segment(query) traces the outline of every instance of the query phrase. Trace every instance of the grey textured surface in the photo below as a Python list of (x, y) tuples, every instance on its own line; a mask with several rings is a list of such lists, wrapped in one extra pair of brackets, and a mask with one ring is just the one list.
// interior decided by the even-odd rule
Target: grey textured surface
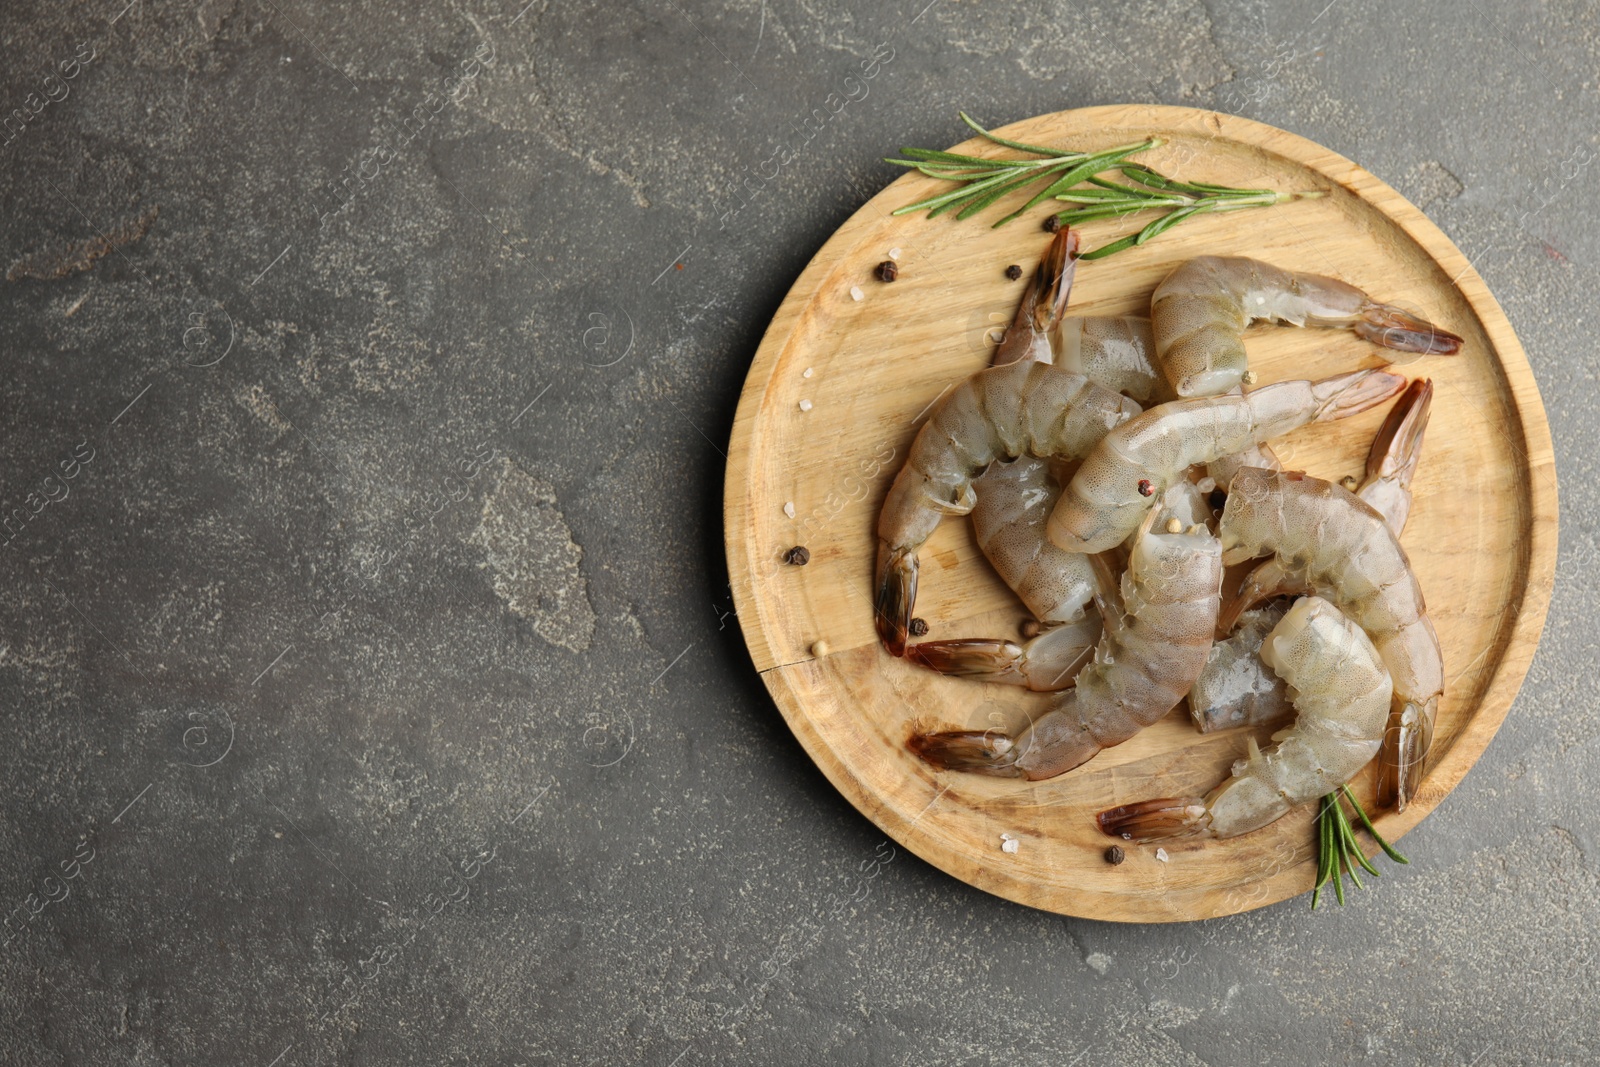
[[(62, 279), (0, 282), (0, 469), (15, 534), (1, 558), (0, 892), (10, 918), (0, 962), (0, 1059), (14, 1064), (878, 1064), (1589, 1063), (1599, 1055), (1595, 675), (1597, 581), (1595, 169), (1600, 16), (1592, 4), (1200, 2), (843, 4), (833, 0), (311, 3), (297, 0), (31, 2), (0, 14), (3, 103), (29, 119), (1, 148), (3, 258), (37, 264), (160, 207), (147, 236)], [(1308, 913), (1305, 900), (1189, 927), (1124, 927), (1054, 918), (992, 898), (888, 847), (807, 762), (756, 678), (730, 612), (719, 525), (725, 444), (740, 383), (767, 319), (810, 254), (891, 173), (885, 149), (958, 141), (958, 107), (996, 123), (1069, 107), (1127, 100), (1218, 107), (1291, 129), (1353, 157), (1418, 201), (1475, 261), (1528, 347), (1554, 427), (1563, 492), (1561, 571), (1544, 643), (1510, 718), (1474, 772), (1405, 843), (1412, 860), (1346, 908)], [(869, 93), (806, 140), (798, 127), (881, 42), (893, 49)], [(785, 143), (798, 155), (744, 208), (732, 188)]]

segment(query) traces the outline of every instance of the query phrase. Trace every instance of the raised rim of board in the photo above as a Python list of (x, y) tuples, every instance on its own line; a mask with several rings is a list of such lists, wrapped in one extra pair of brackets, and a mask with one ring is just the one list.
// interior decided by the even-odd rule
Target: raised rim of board
[[(1394, 222), (1449, 273), (1494, 345), (1526, 447), (1530, 519), (1526, 578), (1514, 623), (1481, 703), (1441, 763), (1429, 770), (1429, 790), (1403, 812), (1384, 820), (1391, 839), (1397, 839), (1425, 818), (1476, 763), (1508, 713), (1536, 651), (1552, 594), (1557, 551), (1557, 490), (1552, 439), (1539, 391), (1525, 354), (1506, 316), (1471, 262), (1433, 222), (1391, 187), (1355, 163), (1307, 138), (1257, 121), (1213, 111), (1162, 105), (1105, 105), (1036, 116), (994, 131), (1004, 137), (1027, 140), (1029, 126), (1067, 115), (1105, 126), (1136, 125), (1177, 129), (1207, 128), (1218, 136), (1263, 148), (1319, 173), (1361, 198)], [(724, 501), (725, 543), (734, 604), (746, 642), (766, 686), (795, 736), (832, 784), (869, 820), (919, 857), (948, 873), (963, 859), (934, 834), (883, 803), (838, 760), (811, 725), (783, 663), (760, 664), (771, 659), (765, 636), (769, 606), (753, 595), (755, 562), (765, 557), (752, 532), (749, 458), (780, 357), (794, 335), (797, 317), (809, 305), (839, 258), (858, 244), (858, 233), (907, 201), (906, 186), (921, 179), (907, 173), (866, 202), (822, 245), (792, 286), (763, 336), (744, 384), (730, 437)], [(985, 865), (966, 875), (951, 875), (1004, 899), (1062, 914), (1113, 921), (1181, 921), (1237, 913), (1220, 908), (1179, 918), (1130, 898), (1127, 914), (1103, 915), (1076, 910), (1069, 901), (1039, 899), (1036, 886), (1009, 874), (1003, 866)], [(988, 143), (975, 137), (949, 150), (967, 152)], [(1277, 903), (1286, 896), (1273, 893), (1251, 907)]]

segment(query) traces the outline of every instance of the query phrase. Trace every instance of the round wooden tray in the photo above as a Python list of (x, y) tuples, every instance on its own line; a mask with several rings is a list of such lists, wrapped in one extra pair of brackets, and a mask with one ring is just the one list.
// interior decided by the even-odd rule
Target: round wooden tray
[[(1183, 708), (1064, 777), (1036, 784), (933, 771), (904, 747), (913, 722), (952, 729), (1021, 723), (1048, 707), (1051, 697), (936, 675), (883, 652), (874, 634), (871, 609), (877, 510), (927, 409), (946, 387), (984, 366), (1047, 242), (1039, 210), (1006, 226), (890, 212), (950, 186), (909, 173), (862, 206), (815, 255), (775, 315), (749, 371), (732, 432), (725, 501), (726, 543), (736, 609), (755, 664), (793, 731), (837, 789), (896, 841), (957, 878), (1019, 903), (1071, 915), (1118, 921), (1181, 921), (1242, 912), (1309, 890), (1315, 874), (1309, 807), (1237, 840), (1166, 843), (1164, 863), (1153, 846), (1131, 847), (1122, 866), (1107, 865), (1094, 813), (1135, 799), (1206, 792), (1245, 750), (1249, 730), (1198, 735)], [(1549, 428), (1527, 360), (1504, 314), (1466, 258), (1420, 211), (1356, 164), (1304, 138), (1242, 118), (1168, 106), (1107, 106), (1040, 116), (997, 131), (1011, 139), (1092, 150), (1159, 134), (1169, 142), (1139, 160), (1188, 180), (1327, 193), (1323, 198), (1190, 221), (1144, 246), (1078, 267), (1071, 313), (1146, 314), (1152, 289), (1176, 263), (1201, 253), (1240, 254), (1347, 280), (1385, 301), (1409, 307), (1467, 339), (1456, 358), (1402, 357), (1401, 372), (1434, 379), (1436, 394), (1405, 541), (1442, 641), (1447, 679), (1430, 772), (1414, 805), (1378, 819), (1379, 830), (1395, 841), (1428, 814), (1477, 760), (1507, 713), (1534, 653), (1550, 597), (1556, 552), (1557, 492)], [(975, 548), (967, 521), (947, 520), (924, 548), (918, 610), (936, 638), (1013, 635), (1025, 612)], [(1250, 335), (1251, 360), (1263, 383), (1380, 365), (1373, 348), (1348, 332), (1264, 327)], [(1357, 473), (1387, 405), (1351, 419), (1298, 431), (1276, 448), (1288, 466), (1333, 479)], [(1091, 249), (1140, 223), (1091, 223), (1083, 246)], [(811, 550), (809, 566), (785, 566), (781, 556), (796, 543)], [(893, 253), (900, 279), (885, 285), (871, 273)], [(977, 138), (954, 150), (981, 155), (1011, 153)], [(1371, 768), (1352, 787), (1371, 800)], [(1020, 840), (1018, 852), (1001, 851), (1003, 832)], [(1002, 272), (1015, 262), (1025, 281), (1009, 282)]]

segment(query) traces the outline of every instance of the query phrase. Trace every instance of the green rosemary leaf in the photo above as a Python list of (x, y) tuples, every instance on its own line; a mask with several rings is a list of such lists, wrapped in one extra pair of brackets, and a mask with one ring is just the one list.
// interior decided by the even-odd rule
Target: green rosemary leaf
[(1134, 233), (1124, 237), (1086, 253), (1081, 254), (1076, 258), (1086, 261), (1101, 259), (1133, 247), (1137, 242), (1138, 233)]
[(1085, 153), (1031, 145), (1006, 139), (992, 133), (979, 124), (964, 112), (958, 112), (962, 121), (985, 138), (996, 143), (1041, 155), (1057, 157), (1081, 157)]
[[(1038, 166), (1043, 161), (1033, 160), (1012, 160), (988, 157), (980, 157), (943, 151), (905, 147), (900, 150), (904, 155), (920, 161), (953, 163), (988, 168), (1022, 168)], [(888, 162), (898, 162), (893, 159)]]
[(927, 171), (938, 171), (942, 173), (969, 175), (978, 175), (998, 172), (1001, 168), (989, 167), (972, 164), (932, 160), (904, 159), (884, 157), (882, 161), (896, 165)]
[(1092, 184), (1102, 189), (1113, 191), (1126, 197), (1152, 199), (1159, 198), (1161, 194), (1134, 186), (1119, 183), (1098, 176), (1088, 179)]
[(1357, 862), (1374, 876), (1379, 876), (1379, 872), (1371, 863), (1365, 855), (1356, 837), (1349, 821), (1344, 815), (1342, 806), (1338, 798), (1339, 794), (1335, 794), (1335, 806), (1339, 808), (1341, 819), (1341, 825), (1345, 839), (1346, 852), (1349, 857)]
[(1313, 894), (1311, 908), (1315, 910), (1319, 902), (1322, 891), (1331, 878), (1334, 864), (1334, 852), (1331, 822), (1328, 817), (1328, 808), (1329, 798), (1323, 797), (1319, 803), (1319, 809), (1315, 824), (1318, 841), (1318, 872)]
[[(1064, 201), (1083, 203), (1111, 200), (1128, 200), (1133, 199), (1119, 191), (1103, 188), (1082, 188), (1056, 194), (1056, 199)], [(1098, 179), (1091, 178), (1090, 181), (1098, 184)]]
[(1382, 835), (1378, 833), (1361, 805), (1346, 784), (1342, 789), (1343, 795), (1350, 801), (1359, 820), (1363, 826), (1390, 859), (1401, 864), (1409, 864), (1409, 860), (1399, 853)]

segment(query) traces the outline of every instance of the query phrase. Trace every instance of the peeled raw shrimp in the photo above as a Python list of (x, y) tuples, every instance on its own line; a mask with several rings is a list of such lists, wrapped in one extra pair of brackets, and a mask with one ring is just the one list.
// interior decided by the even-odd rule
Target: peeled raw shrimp
[(879, 517), (875, 621), (880, 637), (892, 655), (903, 655), (916, 594), (917, 552), (944, 516), (970, 513), (977, 499), (972, 483), (996, 460), (1031, 454), (1038, 457), (1082, 458), (1106, 432), (1141, 411), (1138, 404), (1077, 374), (1043, 363), (1027, 361), (984, 369), (950, 391), (921, 428), (886, 498)]
[[(1239, 624), (1232, 634), (1217, 641), (1189, 697), (1191, 716), (1200, 732), (1272, 722), (1292, 710), (1284, 681), (1262, 663), (1256, 653), (1267, 632), (1281, 619), (1286, 608), (1275, 603), (1257, 607), (1246, 604), (1232, 608)], [(1369, 451), (1365, 479), (1355, 494), (1380, 513), (1397, 537), (1403, 529), (1413, 501), (1410, 486), (1419, 459), (1433, 394), (1431, 382), (1420, 378), (1413, 381), (1386, 418)], [(1270, 569), (1261, 578), (1247, 584), (1252, 588), (1273, 584)], [(1276, 560), (1267, 560), (1260, 568), (1277, 568)]]
[[(940, 768), (1038, 780), (1063, 774), (1163, 717), (1184, 697), (1203, 663), (1213, 637), (1222, 573), (1220, 542), (1201, 524), (1179, 533), (1156, 533), (1151, 528), (1160, 514), (1152, 510), (1133, 539), (1127, 571), (1120, 580), (1105, 572), (1097, 601), (1105, 627), (1093, 660), (1077, 674), (1075, 687), (1015, 739), (996, 731), (954, 731), (913, 735), (907, 743), (920, 757)], [(1096, 555), (1096, 564), (1109, 572), (1110, 563)]]
[[(995, 463), (975, 483), (977, 502), (971, 514), (976, 541), (1002, 580), (1018, 595), (1044, 629), (1025, 643), (985, 638), (930, 641), (910, 646), (907, 657), (941, 673), (1021, 685), (1044, 692), (1066, 688), (1092, 652), (1101, 632), (1098, 616), (1087, 611), (1095, 591), (1094, 569), (1087, 556), (1057, 549), (1045, 535), (1045, 522), (1061, 491), (1046, 462), (1028, 455)], [(1160, 382), (1152, 361), (1148, 320), (1133, 318), (1062, 318), (1075, 269), (1076, 233), (1063, 230), (1050, 242), (1009, 330), (992, 357), (994, 367), (1021, 360), (1053, 363), (1141, 401), (1150, 399)]]
[(1180, 400), (1157, 406), (1105, 434), (1081, 465), (1050, 515), (1047, 532), (1053, 543), (1069, 551), (1097, 553), (1119, 544), (1138, 527), (1170, 486), (1184, 479), (1188, 467), (1229, 455), (1312, 422), (1333, 420), (1356, 414), (1394, 395), (1405, 383), (1404, 377), (1369, 369), (1316, 381), (1287, 381), (1257, 389), (1246, 395), (1230, 395)]
[(1066, 687), (1092, 653), (1101, 630), (1099, 617), (1088, 610), (1097, 585), (1090, 557), (1057, 549), (1044, 535), (1045, 521), (1060, 491), (1050, 476), (1048, 462), (1024, 455), (1012, 461), (996, 461), (976, 483), (977, 503), (971, 514), (976, 541), (1005, 583), (1015, 591), (1044, 629), (1022, 645), (1005, 639), (960, 639), (923, 642), (909, 647), (907, 657), (941, 673), (1023, 685), (1042, 692)]
[(1306, 475), (1245, 469), (1235, 477), (1219, 527), (1226, 560), (1229, 564), (1268, 554), (1275, 555), (1271, 568), (1258, 568), (1247, 580), (1247, 593), (1224, 614), (1221, 626), (1228, 629), (1241, 606), (1259, 598), (1294, 593), (1314, 593), (1334, 603), (1368, 634), (1389, 671), (1394, 687), (1389, 729), (1385, 735), (1379, 781), (1379, 802), (1402, 811), (1420, 784), (1443, 686), (1442, 651), (1406, 554), (1382, 514), (1343, 488)]
[(1384, 735), (1393, 687), (1383, 662), (1368, 635), (1329, 602), (1310, 595), (1297, 601), (1261, 645), (1261, 657), (1290, 685), (1297, 714), (1295, 723), (1273, 735), (1274, 744), (1263, 752), (1251, 739), (1249, 756), (1233, 764), (1232, 775), (1203, 798), (1188, 797), (1151, 800), (1102, 811), (1098, 825), (1108, 834), (1143, 840), (1201, 834), (1220, 838), (1233, 837), (1272, 823), (1296, 806), (1330, 793), (1354, 777), (1377, 753)]
[[(1431, 354), (1454, 354), (1463, 340), (1397, 307), (1373, 301), (1363, 291), (1330, 277), (1285, 270), (1259, 260), (1242, 257), (1202, 256), (1179, 265), (1156, 287), (1151, 304), (1152, 331), (1159, 364), (1173, 392), (1182, 397), (1219, 395), (1239, 391), (1248, 366), (1242, 335), (1252, 322), (1266, 320), (1300, 326), (1348, 328), (1363, 338), (1388, 349)], [(1209, 473), (1224, 487), (1241, 466), (1280, 469), (1281, 463), (1263, 442), (1221, 457), (1210, 462)]]
[[(976, 539), (1003, 579), (1016, 591), (1043, 627), (1038, 635), (1020, 644), (1006, 639), (960, 639), (924, 642), (908, 647), (907, 657), (939, 672), (991, 682), (1023, 685), (1035, 691), (1054, 691), (1071, 687), (1080, 668), (1088, 661), (1102, 633), (1099, 614), (1086, 610), (1098, 589), (1093, 557), (1064, 551), (1051, 544), (1045, 534), (1045, 523), (1059, 491), (1048, 472), (1049, 465), (1030, 456), (995, 464), (977, 484), (979, 499), (972, 516)], [(1157, 516), (1157, 528), (1165, 530), (1173, 518), (1183, 529), (1212, 522), (1212, 512), (1194, 483), (1182, 480), (1173, 487)]]
[(1462, 339), (1392, 305), (1375, 302), (1361, 290), (1333, 278), (1285, 270), (1261, 261), (1243, 257), (1202, 256), (1181, 264), (1158, 285), (1151, 299), (1151, 322), (1159, 362), (1173, 390), (1181, 397), (1221, 395), (1239, 387), (1248, 366), (1242, 335), (1252, 321), (1267, 320), (1299, 326), (1350, 328), (1360, 337), (1386, 348), (1416, 353), (1451, 354), (1459, 350)]

